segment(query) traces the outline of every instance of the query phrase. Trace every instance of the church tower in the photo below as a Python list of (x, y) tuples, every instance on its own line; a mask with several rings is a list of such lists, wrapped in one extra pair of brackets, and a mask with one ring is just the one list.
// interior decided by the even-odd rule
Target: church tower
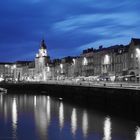
[(48, 65), (50, 61), (50, 57), (48, 55), (47, 47), (44, 40), (42, 40), (40, 44), (39, 52), (36, 54), (35, 63), (35, 68), (37, 77), (41, 77), (38, 79), (42, 79), (43, 78), (43, 74), (46, 66)]
[(35, 57), (44, 57), (48, 56), (47, 48), (44, 40), (42, 40), (40, 46), (39, 53), (35, 55), (37, 56)]

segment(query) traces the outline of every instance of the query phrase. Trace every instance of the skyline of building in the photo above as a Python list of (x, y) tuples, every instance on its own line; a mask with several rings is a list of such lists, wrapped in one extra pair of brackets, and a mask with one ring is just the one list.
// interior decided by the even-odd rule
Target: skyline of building
[(97, 80), (97, 76), (99, 80), (111, 80), (113, 81), (118, 80), (129, 81), (127, 80), (134, 81), (139, 81), (140, 79), (140, 39), (132, 38), (130, 43), (127, 45), (119, 45), (111, 46), (105, 49), (103, 46), (99, 46), (99, 49), (89, 48), (85, 50), (78, 56), (72, 57), (74, 56), (68, 56), (61, 59), (54, 59), (52, 60), (48, 54), (48, 51), (47, 46), (44, 40), (41, 41), (40, 46), (38, 53), (36, 53), (34, 61), (19, 61), (12, 63), (0, 63), (0, 72), (1, 78), (5, 77), (13, 79), (17, 81), (38, 81), (55, 80), (66, 79), (72, 77), (77, 77), (81, 76), (88, 77), (93, 76), (92, 78)]

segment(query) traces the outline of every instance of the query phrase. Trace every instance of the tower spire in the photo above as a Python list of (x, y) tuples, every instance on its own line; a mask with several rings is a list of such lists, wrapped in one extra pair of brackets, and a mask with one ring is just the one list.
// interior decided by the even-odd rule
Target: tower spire
[(45, 43), (45, 40), (43, 38), (40, 45), (41, 50), (42, 49), (47, 49), (47, 47)]

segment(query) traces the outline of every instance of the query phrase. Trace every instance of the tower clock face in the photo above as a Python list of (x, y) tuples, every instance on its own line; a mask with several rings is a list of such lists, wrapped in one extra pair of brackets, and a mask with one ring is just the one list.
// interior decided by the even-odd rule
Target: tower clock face
[(39, 52), (40, 56), (47, 56), (46, 50), (44, 49), (40, 49)]

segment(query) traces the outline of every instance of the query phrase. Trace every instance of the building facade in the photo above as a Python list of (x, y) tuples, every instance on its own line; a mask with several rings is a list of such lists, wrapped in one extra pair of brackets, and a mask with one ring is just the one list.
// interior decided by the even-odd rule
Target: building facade
[(67, 57), (60, 59), (58, 59), (50, 60), (50, 55), (49, 57), (47, 47), (44, 40), (41, 41), (40, 47), (38, 53), (36, 54), (35, 61), (18, 61), (14, 63), (0, 63), (0, 77), (4, 79), (8, 78), (8, 77), (12, 79), (14, 82), (14, 80), (19, 81), (40, 81), (55, 80), (59, 80), (80, 77), (98, 77), (99, 81), (101, 79), (107, 80), (114, 79), (111, 81), (131, 81), (135, 82), (140, 81), (140, 39), (132, 38), (130, 43), (127, 45), (117, 45), (106, 48), (101, 47), (100, 45), (98, 49), (93, 48), (89, 48), (83, 51), (81, 55), (76, 57)]

